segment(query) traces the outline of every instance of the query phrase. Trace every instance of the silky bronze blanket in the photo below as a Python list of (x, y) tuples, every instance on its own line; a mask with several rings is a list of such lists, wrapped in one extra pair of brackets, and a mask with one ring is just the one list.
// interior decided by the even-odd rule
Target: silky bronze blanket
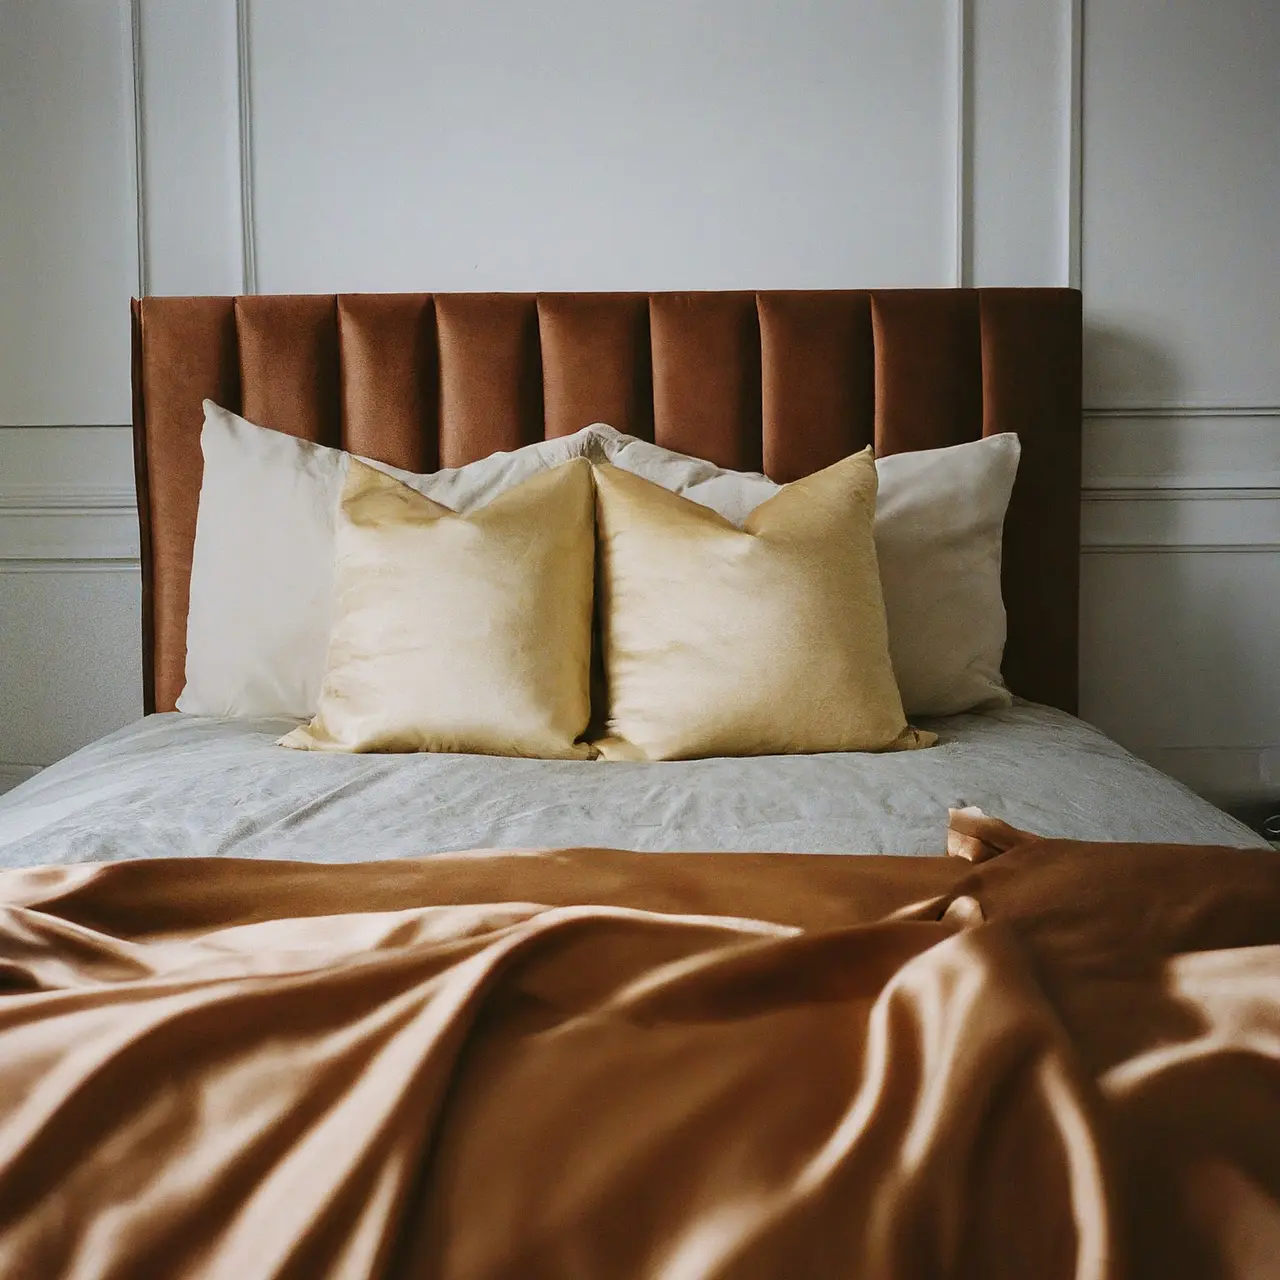
[(652, 855), (593, 850), (469, 854), (346, 866), (174, 858), (0, 874), (0, 1273), (7, 1278), (520, 1277), (873, 1277), (1275, 1277), (1280, 1271), (1280, 860), (1262, 851), (1052, 842), (964, 813), (953, 818), (949, 858)]

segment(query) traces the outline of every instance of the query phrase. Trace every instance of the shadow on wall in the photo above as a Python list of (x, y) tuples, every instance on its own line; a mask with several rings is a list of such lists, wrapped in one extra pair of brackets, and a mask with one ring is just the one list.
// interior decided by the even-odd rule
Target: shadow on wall
[(1173, 351), (1149, 337), (1114, 327), (1086, 321), (1083, 336), (1085, 403), (1087, 407), (1108, 408), (1115, 405), (1177, 405), (1184, 390), (1178, 364)]
[(1081, 620), (1081, 715), (1130, 750), (1226, 808), (1257, 797), (1262, 785), (1255, 736), (1233, 728), (1258, 723), (1258, 695), (1273, 686), (1265, 643), (1260, 644), (1252, 612), (1242, 612), (1242, 599), (1247, 599), (1248, 558), (1174, 554), (1088, 557), (1082, 569)]
[[(1126, 410), (1139, 410), (1154, 407), (1178, 406), (1185, 392), (1179, 363), (1172, 349), (1145, 334), (1087, 321), (1083, 332), (1084, 402), (1086, 409), (1101, 410), (1122, 418)], [(1186, 460), (1180, 456), (1179, 441), (1183, 436), (1169, 421), (1170, 430), (1161, 430), (1159, 419), (1149, 419), (1138, 434), (1108, 432), (1110, 450), (1118, 450), (1107, 469), (1135, 475), (1178, 473)]]

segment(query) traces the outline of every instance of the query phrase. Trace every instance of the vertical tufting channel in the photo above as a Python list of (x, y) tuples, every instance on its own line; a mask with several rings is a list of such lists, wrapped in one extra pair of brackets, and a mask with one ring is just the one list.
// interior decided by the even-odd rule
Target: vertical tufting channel
[(544, 436), (536, 299), (533, 295), (439, 295), (435, 298), (439, 356), (439, 454), (441, 467), (457, 467), (499, 451), (513, 450)]
[(202, 400), (207, 398), (236, 409), (240, 403), (240, 385), (234, 306), (232, 298), (149, 298), (141, 301), (134, 337), (140, 348), (135, 364), (135, 430), (145, 433), (136, 451), (138, 492), (145, 492), (145, 508), (140, 502), (144, 585), (144, 636), (150, 636), (152, 686), (144, 691), (144, 705), (153, 710), (172, 711), (185, 681), (186, 621), (198, 499), (203, 469), (201, 449)]
[(537, 302), (542, 360), (546, 438), (568, 435), (593, 422), (605, 422), (623, 433), (652, 440), (653, 432), (648, 296), (643, 294), (541, 294)]
[(650, 316), (653, 368), (654, 439), (664, 447), (705, 459), (722, 467), (758, 471), (761, 465), (760, 334), (754, 293), (665, 293), (650, 296)]
[(871, 293), (872, 323), (874, 342), (876, 411), (876, 451), (879, 456), (948, 445), (979, 438), (982, 433), (982, 389), (977, 291), (971, 290), (890, 290)]
[(1078, 625), (1082, 399), (1081, 335), (1082, 325), (1081, 294), (1073, 290), (990, 289), (980, 292), (983, 434), (1015, 431), (1023, 442), (1018, 477), (1006, 519), (1002, 576), (1009, 623), (1003, 674), (1011, 688), (1022, 695), (1074, 713), (1078, 697)]
[(371, 295), (341, 295), (337, 300), (344, 449), (411, 471), (435, 471), (439, 466), (439, 373), (434, 298), (425, 294)]
[(331, 295), (255, 295), (236, 299), (236, 316), (239, 341), (243, 415), (250, 420), (288, 434), (329, 446), (341, 444), (340, 378), (336, 299)]
[(761, 345), (761, 403), (764, 471), (774, 480), (787, 483), (824, 468), (873, 442), (875, 405), (869, 295), (855, 292), (768, 293), (757, 295)]

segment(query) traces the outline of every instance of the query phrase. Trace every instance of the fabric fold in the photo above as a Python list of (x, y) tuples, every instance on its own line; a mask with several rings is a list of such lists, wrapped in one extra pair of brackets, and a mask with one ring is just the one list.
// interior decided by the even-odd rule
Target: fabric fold
[(1266, 1277), (1280, 1225), (1280, 1019), (1280, 862), (1258, 851), (1044, 841), (979, 814), (956, 815), (952, 835), (992, 852), (982, 860), (630, 854), (594, 849), (478, 853), (355, 865), (170, 860), (0, 874), (0, 1275), (488, 1278), (553, 1275), (775, 1278), (780, 1276), (1101, 1280)]

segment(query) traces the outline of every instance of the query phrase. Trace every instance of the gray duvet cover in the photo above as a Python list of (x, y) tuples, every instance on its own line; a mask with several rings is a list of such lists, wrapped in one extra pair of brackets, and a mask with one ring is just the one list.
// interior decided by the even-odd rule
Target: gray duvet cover
[(221, 856), (355, 861), (475, 848), (511, 849), (584, 845), (646, 850), (942, 854), (948, 808), (970, 805), (1037, 833), (1078, 839), (1264, 845), (1252, 832), (1076, 718), (1022, 702), (1007, 710), (920, 722), (940, 733), (939, 746), (919, 752), (723, 759), (651, 764), (542, 761), (455, 755), (352, 756), (294, 752), (273, 745), (293, 722), (218, 720), (170, 714), (149, 717), (73, 754), (0, 799), (0, 867), (126, 858)]

